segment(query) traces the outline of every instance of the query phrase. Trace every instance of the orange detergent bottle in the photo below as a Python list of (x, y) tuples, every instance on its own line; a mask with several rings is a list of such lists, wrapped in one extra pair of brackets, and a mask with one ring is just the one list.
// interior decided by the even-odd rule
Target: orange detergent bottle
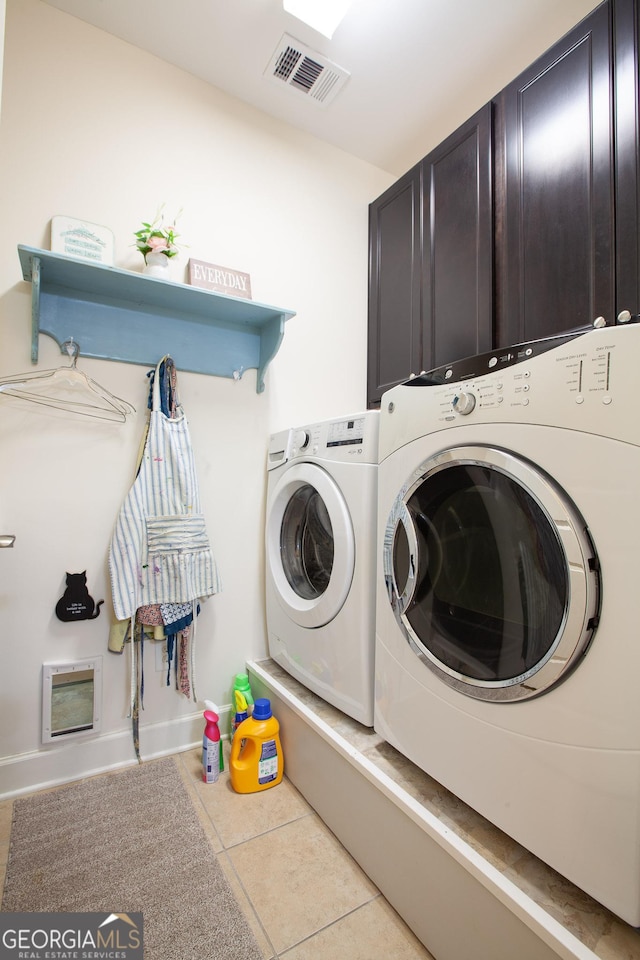
[(284, 766), (278, 721), (272, 714), (270, 701), (265, 698), (257, 698), (254, 704), (253, 714), (241, 723), (237, 729), (233, 738), (229, 763), (230, 777), (233, 789), (239, 793), (251, 793), (261, 791), (274, 786), (282, 781)]

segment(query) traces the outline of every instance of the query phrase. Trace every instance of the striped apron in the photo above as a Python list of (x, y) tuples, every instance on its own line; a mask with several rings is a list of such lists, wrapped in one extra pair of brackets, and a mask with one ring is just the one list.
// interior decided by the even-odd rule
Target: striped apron
[[(187, 420), (179, 404), (174, 419), (162, 411), (160, 396), (160, 366), (171, 358), (164, 357), (155, 369), (149, 426), (137, 476), (119, 512), (109, 550), (109, 563), (114, 611), (118, 621), (131, 619), (132, 681), (133, 699), (137, 694), (134, 633), (134, 620), (138, 608), (150, 604), (193, 604), (193, 641), (195, 641), (196, 602), (219, 592), (221, 586), (217, 568), (210, 546), (201, 507), (194, 460)], [(190, 643), (192, 664), (195, 643)]]

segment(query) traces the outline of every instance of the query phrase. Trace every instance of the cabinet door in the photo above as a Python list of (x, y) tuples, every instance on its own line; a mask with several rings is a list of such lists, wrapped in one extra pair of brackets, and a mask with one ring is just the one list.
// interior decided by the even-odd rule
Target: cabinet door
[(369, 207), (369, 300), (368, 343), (368, 407), (378, 407), (382, 393), (421, 369), (421, 284), (420, 280), (421, 258), (420, 232), (421, 172), (419, 164), (407, 173)]
[(616, 314), (626, 309), (633, 315), (640, 315), (640, 149), (640, 101), (639, 78), (640, 16), (638, 0), (614, 0), (614, 39), (615, 49), (614, 72), (616, 193)]
[(424, 320), (422, 369), (428, 369), (489, 350), (493, 347), (493, 249), (491, 144), (492, 136), (491, 104), (487, 104), (427, 156), (423, 162), (423, 312)]
[(591, 323), (599, 314), (614, 322), (614, 269), (612, 73), (610, 4), (607, 0), (496, 97), (497, 141), (499, 177), (496, 182), (496, 195), (503, 194), (496, 208), (497, 344), (503, 345), (541, 337)]

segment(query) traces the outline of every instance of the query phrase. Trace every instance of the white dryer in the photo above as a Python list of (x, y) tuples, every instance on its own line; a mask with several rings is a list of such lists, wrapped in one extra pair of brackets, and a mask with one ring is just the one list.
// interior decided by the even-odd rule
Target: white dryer
[(266, 522), (266, 609), (269, 655), (305, 686), (347, 714), (367, 726), (373, 725), (373, 692), (375, 625), (375, 588), (378, 410), (304, 426), (272, 435), (269, 446)]
[(640, 541), (640, 421), (636, 399), (640, 358), (640, 325), (631, 324), (521, 345), (442, 368), (392, 389), (383, 396), (380, 423), (375, 728), (392, 745), (505, 832), (630, 924), (640, 925)]

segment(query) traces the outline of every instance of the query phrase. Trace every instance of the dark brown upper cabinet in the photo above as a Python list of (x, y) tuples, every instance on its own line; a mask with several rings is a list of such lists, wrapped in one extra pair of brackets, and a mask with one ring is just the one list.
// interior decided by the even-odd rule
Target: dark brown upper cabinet
[(489, 103), (422, 160), (423, 208), (423, 277), (422, 371), (492, 349), (493, 287), (492, 216), (492, 108)]
[(457, 358), (492, 348), (492, 239), (491, 108), (488, 104), (369, 206), (369, 298), (368, 407), (377, 406), (384, 391), (416, 374)]
[(616, 316), (625, 311), (637, 316), (640, 312), (640, 99), (638, 52), (640, 48), (640, 15), (637, 0), (614, 0), (612, 17), (614, 52), (613, 74), (614, 78), (614, 140), (616, 219), (615, 239), (616, 281)]
[(600, 315), (610, 323), (615, 322), (615, 270), (613, 46), (610, 2), (605, 2), (498, 95), (495, 101), (495, 139), (496, 179), (495, 190), (496, 336), (497, 346), (540, 338), (565, 330), (590, 324)]
[(383, 392), (421, 368), (421, 291), (422, 251), (421, 228), (421, 168), (419, 164), (410, 170), (369, 207), (369, 288), (368, 311), (368, 407), (377, 406)]
[(606, 0), (595, 10), (370, 207), (370, 272), (368, 406), (378, 406), (382, 392), (412, 374), (473, 354), (590, 325), (600, 315), (611, 325), (625, 313), (640, 316), (640, 86), (639, 82), (640, 0)]

